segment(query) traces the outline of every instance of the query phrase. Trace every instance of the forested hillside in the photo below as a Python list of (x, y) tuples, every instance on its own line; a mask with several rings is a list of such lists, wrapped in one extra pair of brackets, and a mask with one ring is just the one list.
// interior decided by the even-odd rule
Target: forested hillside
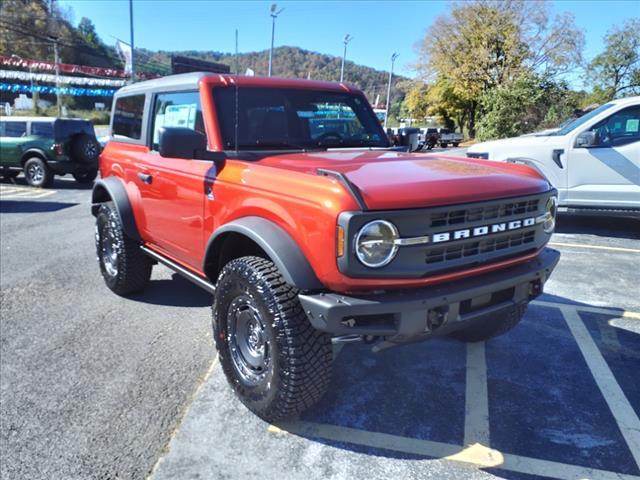
[[(282, 46), (274, 49), (273, 66), (273, 75), (282, 77), (337, 81), (340, 77), (341, 58), (334, 56), (314, 52), (291, 46)], [(152, 52), (146, 50), (141, 52), (142, 67), (152, 71), (167, 72), (169, 68), (170, 57), (171, 53), (230, 65), (234, 72), (236, 68), (236, 60), (234, 54), (211, 51)], [(381, 71), (368, 67), (356, 64), (347, 60), (345, 67), (345, 81), (355, 84), (367, 94), (371, 101), (375, 101), (375, 97), (379, 94), (382, 101), (385, 97), (388, 78), (388, 72)], [(268, 50), (258, 52), (242, 53), (238, 55), (237, 64), (238, 72), (244, 73), (248, 67), (253, 70), (256, 75), (266, 75), (268, 70)]]
[[(105, 42), (114, 43), (113, 39), (100, 39), (90, 19), (82, 18), (74, 25), (72, 12), (60, 8), (57, 3), (44, 0), (1, 0), (0, 5), (0, 55), (50, 62), (54, 61), (53, 37), (57, 39), (61, 62), (66, 63), (102, 67), (124, 68), (115, 48)], [(277, 76), (291, 78), (308, 78), (320, 80), (339, 80), (341, 58), (288, 46), (275, 48), (273, 62), (273, 73)], [(170, 59), (171, 53), (228, 64), (235, 71), (236, 59), (233, 54), (214, 51), (191, 51), (173, 52), (136, 49), (136, 72), (143, 73), (165, 75), (170, 73)], [(345, 68), (345, 80), (361, 88), (373, 103), (379, 94), (381, 101), (385, 101), (388, 73), (347, 61)], [(238, 72), (243, 73), (250, 67), (257, 75), (266, 75), (268, 66), (268, 49), (260, 52), (241, 53), (237, 60)], [(404, 97), (404, 89), (394, 89), (392, 100), (396, 111)]]

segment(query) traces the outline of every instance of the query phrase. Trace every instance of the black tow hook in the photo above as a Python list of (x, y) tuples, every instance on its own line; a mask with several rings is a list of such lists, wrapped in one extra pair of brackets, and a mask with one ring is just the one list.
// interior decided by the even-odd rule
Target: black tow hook
[(435, 308), (429, 311), (427, 315), (427, 331), (432, 332), (436, 330), (442, 326), (447, 322), (449, 311), (449, 306), (443, 306), (441, 307)]

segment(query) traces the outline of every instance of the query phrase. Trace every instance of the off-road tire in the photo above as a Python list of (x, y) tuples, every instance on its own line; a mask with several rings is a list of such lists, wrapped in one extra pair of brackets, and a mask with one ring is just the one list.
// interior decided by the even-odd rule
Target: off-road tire
[[(107, 202), (100, 205), (96, 219), (95, 236), (97, 257), (102, 275), (107, 286), (115, 293), (122, 296), (141, 291), (148, 285), (152, 270), (153, 262), (147, 255), (142, 252), (138, 243), (127, 236), (123, 229), (120, 217), (112, 202)], [(103, 244), (110, 233), (114, 248), (117, 253), (117, 268), (115, 274), (110, 272), (104, 259)]]
[(100, 151), (100, 145), (96, 139), (88, 135), (79, 135), (73, 139), (71, 146), (72, 160), (82, 163), (92, 163), (97, 162)]
[(25, 161), (23, 169), (26, 182), (33, 187), (44, 188), (48, 187), (52, 184), (54, 176), (53, 172), (49, 168), (45, 161), (39, 157), (31, 157)]
[(93, 182), (97, 176), (98, 172), (97, 169), (91, 169), (89, 170), (83, 170), (77, 171), (72, 174), (73, 178), (80, 184), (89, 184)]
[[(298, 291), (286, 283), (278, 269), (271, 261), (258, 257), (249, 256), (233, 260), (223, 267), (217, 281), (213, 305), (213, 331), (220, 362), (228, 381), (241, 401), (247, 408), (266, 421), (273, 422), (296, 415), (314, 405), (324, 394), (331, 380), (332, 358), (332, 348), (330, 336), (315, 329), (305, 315), (297, 297)], [(254, 385), (249, 385), (237, 368), (230, 346), (235, 341), (230, 334), (232, 306), (240, 298), (248, 299), (264, 321), (263, 330), (271, 357), (270, 365), (264, 369), (264, 376)]]
[(442, 143), (440, 144), (441, 148), (446, 148), (448, 147), (448, 143)]
[(477, 342), (484, 341), (503, 334), (515, 327), (521, 320), (526, 310), (526, 305), (517, 305), (510, 308), (499, 315), (495, 316), (488, 320), (480, 322), (463, 330), (457, 331), (451, 334), (452, 337), (465, 342)]
[(454, 142), (453, 144), (452, 142), (452, 146), (455, 148), (456, 148), (460, 145), (459, 144), (458, 142)]

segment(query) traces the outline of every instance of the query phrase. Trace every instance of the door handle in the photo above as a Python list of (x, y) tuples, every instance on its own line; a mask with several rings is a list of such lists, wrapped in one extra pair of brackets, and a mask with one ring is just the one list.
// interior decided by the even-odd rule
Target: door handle
[(140, 180), (146, 184), (151, 184), (153, 179), (152, 175), (143, 173), (139, 173), (137, 174)]

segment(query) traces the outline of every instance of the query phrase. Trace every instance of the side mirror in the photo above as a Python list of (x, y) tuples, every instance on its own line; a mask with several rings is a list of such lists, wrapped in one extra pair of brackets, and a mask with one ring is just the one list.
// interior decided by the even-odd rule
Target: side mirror
[(419, 144), (419, 138), (420, 130), (417, 128), (406, 127), (399, 130), (400, 144), (406, 148), (406, 151), (411, 152), (418, 150)]
[(598, 137), (596, 131), (587, 131), (580, 133), (576, 139), (575, 146), (579, 148), (584, 148), (593, 147), (598, 145)]
[(207, 148), (207, 140), (205, 135), (191, 129), (180, 127), (161, 127), (159, 134), (159, 150), (160, 156), (170, 158), (194, 159), (198, 157), (198, 152), (204, 152)]

